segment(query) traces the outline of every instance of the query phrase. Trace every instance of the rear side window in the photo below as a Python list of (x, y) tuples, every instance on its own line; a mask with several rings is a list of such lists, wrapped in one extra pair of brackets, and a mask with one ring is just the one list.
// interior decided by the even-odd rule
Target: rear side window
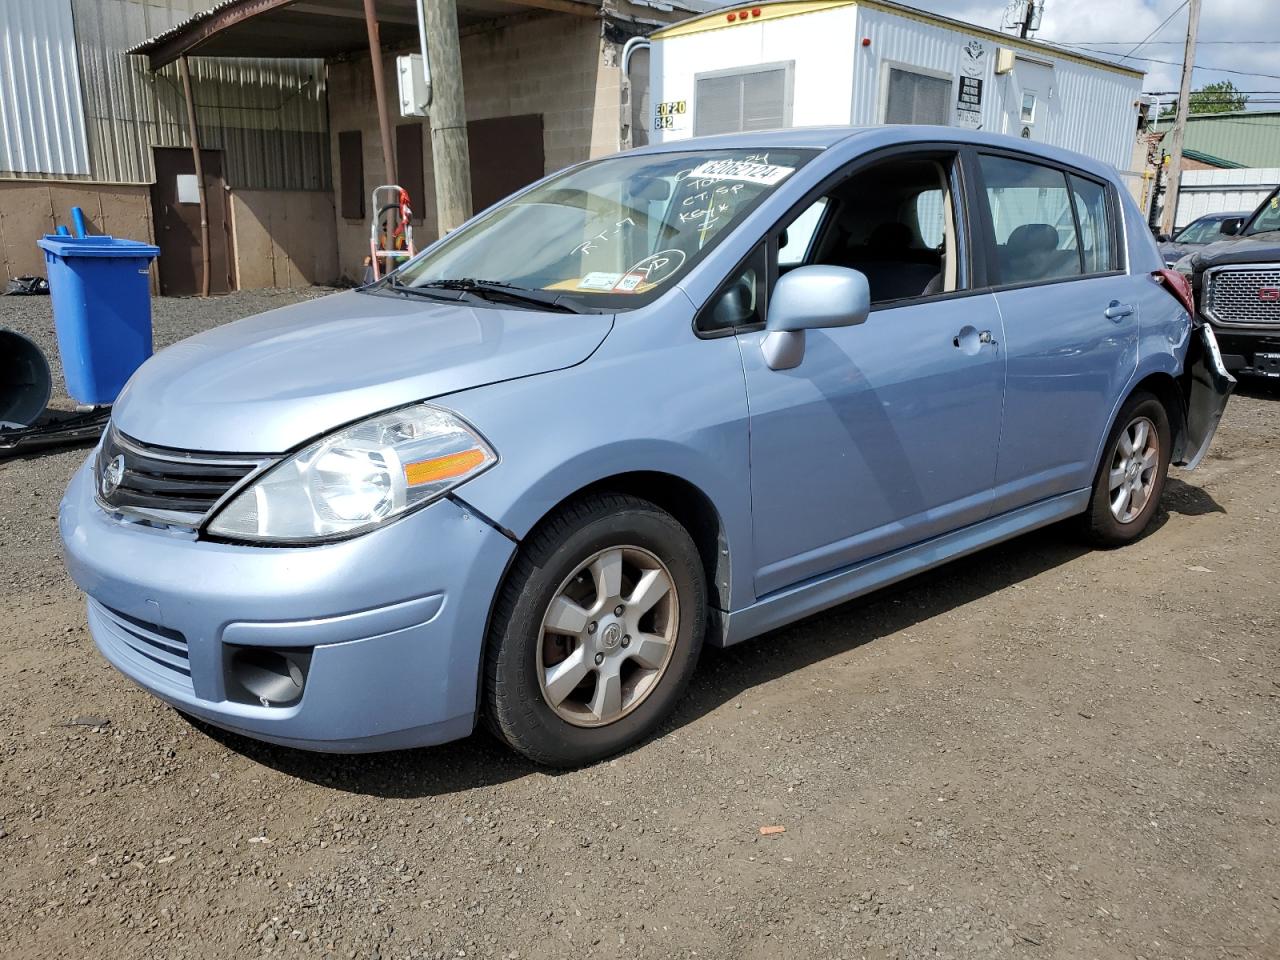
[(996, 246), (996, 282), (1003, 284), (1032, 283), (1111, 271), (1118, 268), (1114, 207), (1108, 186), (1049, 166), (1005, 157), (984, 155), (979, 157)]

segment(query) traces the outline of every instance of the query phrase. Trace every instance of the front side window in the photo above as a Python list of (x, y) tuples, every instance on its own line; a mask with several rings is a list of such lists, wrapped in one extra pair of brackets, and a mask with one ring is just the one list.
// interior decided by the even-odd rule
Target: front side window
[[(958, 249), (953, 176), (955, 156), (901, 156), (860, 169), (782, 228), (779, 238), (788, 241), (779, 249), (778, 268), (781, 273), (800, 265), (821, 264), (857, 269), (866, 276), (873, 305), (905, 301), (953, 292), (964, 287)], [(807, 235), (813, 231), (812, 220), (817, 229), (799, 260), (793, 254), (793, 235)]]
[(1071, 197), (1065, 172), (1036, 163), (997, 156), (981, 155), (980, 165), (990, 211), (996, 249), (997, 282), (1004, 284), (1030, 283), (1081, 275), (1082, 267)]
[(501, 204), (389, 278), (389, 286), (426, 295), (473, 281), (484, 283), (489, 294), (499, 285), (513, 291), (537, 292), (540, 298), (587, 309), (628, 309), (650, 301), (679, 279), (754, 208), (817, 152), (810, 150), (738, 150), (695, 151), (616, 157), (577, 167)]

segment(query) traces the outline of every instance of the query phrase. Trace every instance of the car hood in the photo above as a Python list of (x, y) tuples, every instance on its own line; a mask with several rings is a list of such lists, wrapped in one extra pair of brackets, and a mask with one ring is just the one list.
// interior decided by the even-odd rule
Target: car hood
[(247, 453), (281, 453), (338, 426), (393, 407), (473, 387), (561, 369), (583, 362), (598, 347), (613, 326), (610, 315), (553, 313), (348, 292), (278, 309), (207, 331), (157, 353), (136, 372), (116, 402), (112, 417), (118, 429), (144, 443), (190, 450)]
[(1272, 262), (1280, 259), (1280, 232), (1272, 231), (1217, 242), (1201, 247), (1193, 258), (1192, 265), (1197, 271), (1228, 263), (1249, 263)]

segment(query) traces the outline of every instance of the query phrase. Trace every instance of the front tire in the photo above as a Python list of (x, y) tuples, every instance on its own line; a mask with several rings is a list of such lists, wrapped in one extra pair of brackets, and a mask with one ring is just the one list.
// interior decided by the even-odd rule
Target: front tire
[(1157, 512), (1171, 458), (1171, 432), (1167, 412), (1158, 398), (1146, 392), (1137, 392), (1124, 403), (1113, 426), (1095, 480), (1089, 509), (1084, 516), (1086, 536), (1099, 546), (1119, 546), (1133, 541), (1145, 532)]
[(492, 730), (512, 748), (535, 762), (558, 767), (582, 766), (626, 749), (651, 733), (681, 697), (696, 664), (706, 626), (706, 584), (700, 556), (688, 532), (671, 515), (645, 500), (623, 495), (597, 493), (566, 506), (541, 524), (522, 546), (499, 594), (486, 647), (483, 711)]

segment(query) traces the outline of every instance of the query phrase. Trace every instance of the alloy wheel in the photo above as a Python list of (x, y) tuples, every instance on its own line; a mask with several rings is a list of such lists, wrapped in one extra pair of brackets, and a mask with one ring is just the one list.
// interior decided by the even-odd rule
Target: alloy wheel
[(1156, 483), (1160, 461), (1159, 439), (1158, 432), (1152, 421), (1145, 417), (1137, 417), (1119, 435), (1113, 453), (1108, 479), (1111, 513), (1119, 523), (1132, 523), (1146, 508)]
[(634, 546), (618, 546), (599, 551), (580, 564), (560, 585), (541, 620), (538, 679), (545, 701), (560, 718), (576, 726), (596, 727), (615, 722), (636, 709), (658, 686), (672, 658), (679, 624), (679, 602), (672, 575), (665, 564), (650, 551)]

